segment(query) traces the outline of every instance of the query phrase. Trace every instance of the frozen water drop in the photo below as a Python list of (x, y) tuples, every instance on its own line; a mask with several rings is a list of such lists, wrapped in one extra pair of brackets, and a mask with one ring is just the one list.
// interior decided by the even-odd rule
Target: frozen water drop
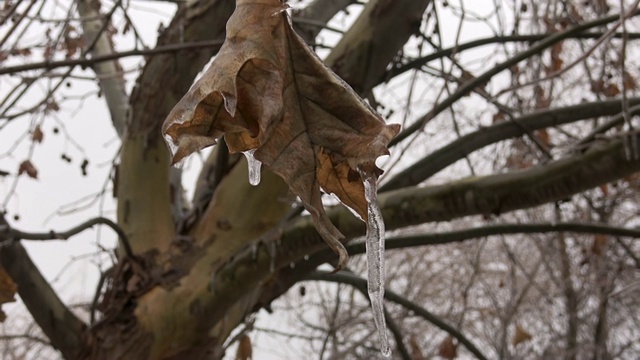
[(254, 157), (254, 152), (255, 154), (256, 149), (252, 149), (243, 152), (243, 153), (247, 159), (249, 172), (249, 182), (251, 185), (256, 186), (260, 183), (261, 177), (261, 167), (262, 163)]
[(376, 178), (374, 174), (363, 171), (359, 171), (364, 182), (365, 196), (367, 203), (368, 220), (365, 240), (366, 246), (368, 277), (368, 291), (373, 310), (374, 320), (380, 339), (380, 347), (382, 354), (386, 357), (391, 356), (391, 351), (386, 329), (386, 323), (384, 313), (384, 272), (385, 228), (382, 216), (377, 200), (377, 189)]

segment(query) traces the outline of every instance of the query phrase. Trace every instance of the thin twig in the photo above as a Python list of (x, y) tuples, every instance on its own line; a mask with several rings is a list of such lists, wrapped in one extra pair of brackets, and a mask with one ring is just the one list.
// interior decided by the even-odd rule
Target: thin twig
[(90, 66), (97, 63), (109, 61), (126, 57), (137, 56), (155, 55), (156, 54), (176, 52), (184, 50), (213, 47), (220, 46), (224, 40), (211, 40), (209, 41), (202, 41), (186, 43), (182, 43), (156, 47), (152, 49), (136, 49), (88, 58), (73, 59), (56, 61), (46, 61), (21, 65), (0, 68), (0, 75), (5, 74), (13, 74), (21, 72), (39, 69), (43, 69), (50, 70), (55, 68), (71, 66)]
[[(457, 329), (451, 326), (441, 319), (429, 311), (400, 295), (388, 289), (385, 289), (385, 299), (396, 303), (412, 311), (417, 315), (420, 316), (434, 325), (448, 333), (455, 338), (467, 348), (472, 353), (479, 359), (487, 360), (487, 358), (472, 342)], [(342, 271), (334, 274), (326, 271), (313, 271), (305, 278), (308, 280), (317, 280), (349, 284), (356, 287), (362, 291), (367, 291), (367, 280), (353, 274)]]
[(51, 231), (43, 233), (33, 233), (20, 231), (6, 224), (0, 225), (0, 241), (15, 240), (32, 240), (36, 241), (57, 240), (66, 240), (89, 228), (100, 224), (108, 226), (118, 234), (122, 246), (126, 254), (130, 258), (135, 257), (127, 237), (121, 227), (111, 220), (103, 217), (98, 217), (86, 221), (66, 231), (61, 232)]

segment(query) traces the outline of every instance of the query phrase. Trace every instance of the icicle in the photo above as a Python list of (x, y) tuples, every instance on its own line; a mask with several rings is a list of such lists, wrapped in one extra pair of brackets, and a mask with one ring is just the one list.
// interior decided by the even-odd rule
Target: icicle
[(363, 171), (359, 171), (364, 181), (365, 196), (367, 203), (368, 218), (366, 236), (366, 245), (368, 276), (368, 291), (373, 310), (374, 320), (380, 339), (380, 347), (382, 354), (386, 357), (390, 357), (391, 351), (386, 329), (386, 323), (384, 313), (384, 282), (385, 268), (384, 263), (385, 237), (385, 228), (381, 212), (377, 202), (377, 189), (376, 178), (373, 174)]
[(256, 149), (252, 149), (243, 152), (243, 153), (247, 159), (249, 172), (249, 182), (251, 185), (256, 186), (260, 183), (261, 177), (261, 167), (262, 163), (254, 157), (254, 152), (255, 154)]

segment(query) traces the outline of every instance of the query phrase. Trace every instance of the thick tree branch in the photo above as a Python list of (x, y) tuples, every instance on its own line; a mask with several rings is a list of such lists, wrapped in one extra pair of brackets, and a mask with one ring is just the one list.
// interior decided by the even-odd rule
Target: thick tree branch
[(36, 322), (51, 341), (51, 345), (60, 351), (66, 359), (76, 359), (83, 347), (83, 334), (87, 326), (71, 312), (63, 303), (37, 268), (22, 245), (18, 242), (9, 242), (0, 247), (0, 261), (7, 272), (18, 285), (18, 293)]
[[(487, 45), (496, 44), (500, 44), (512, 42), (534, 42), (544, 40), (554, 34), (532, 34), (530, 35), (514, 35), (494, 36), (471, 41), (441, 50), (436, 51), (430, 54), (413, 60), (389, 70), (378, 82), (381, 83), (413, 69), (417, 69), (432, 61), (451, 56), (454, 54), (458, 54), (464, 51)], [(597, 39), (602, 37), (605, 33), (587, 32), (583, 32), (567, 37), (567, 39)], [(640, 33), (632, 33), (628, 34), (628, 39), (640, 39)], [(611, 37), (621, 39), (624, 35), (617, 33)]]
[[(495, 124), (478, 130), (461, 137), (421, 159), (396, 175), (380, 188), (381, 192), (388, 191), (419, 184), (443, 169), (477, 150), (494, 143), (511, 138), (522, 136), (528, 131), (551, 127), (601, 116), (610, 116), (622, 112), (622, 105), (619, 99), (604, 101), (587, 103), (542, 111), (523, 116), (519, 118)], [(633, 106), (640, 104), (640, 98), (631, 98), (628, 103)], [(640, 107), (633, 107), (633, 114), (640, 113)]]
[[(129, 236), (134, 251), (139, 252), (154, 249), (166, 249), (174, 238), (174, 221), (172, 209), (179, 207), (181, 193), (179, 184), (170, 181), (170, 171), (174, 171), (169, 166), (169, 155), (161, 135), (161, 124), (172, 108), (190, 87), (196, 75), (217, 51), (220, 47), (208, 47), (180, 51), (172, 54), (159, 54), (149, 59), (145, 66), (129, 99), (131, 106), (127, 132), (123, 144), (120, 168), (121, 179), (118, 184), (118, 222)], [(199, 2), (190, 2), (180, 9), (171, 23), (160, 36), (158, 40), (158, 46), (188, 42), (214, 41), (224, 37), (226, 22), (234, 8), (234, 2), (221, 0)]]
[[(464, 96), (468, 94), (478, 86), (488, 83), (492, 77), (526, 59), (532, 56), (540, 53), (549, 47), (559, 42), (583, 32), (589, 29), (620, 20), (620, 14), (597, 19), (593, 21), (581, 24), (550, 36), (539, 42), (537, 44), (507, 60), (495, 66), (474, 79), (467, 82), (461, 86), (450, 96), (440, 103), (435, 105), (432, 110), (407, 127), (396, 136), (390, 145), (394, 145), (409, 137), (414, 133), (422, 128), (425, 124)], [(636, 16), (639, 14), (637, 11), (630, 16)]]
[[(122, 74), (122, 69), (118, 61), (114, 59), (110, 61), (98, 62), (93, 65), (93, 69), (98, 77), (101, 89), (105, 96), (105, 100), (109, 109), (113, 124), (117, 132), (121, 137), (125, 130), (126, 116), (128, 105), (124, 78)], [(113, 45), (109, 36), (105, 30), (110, 20), (110, 16), (102, 17), (99, 11), (101, 5), (100, 0), (77, 0), (77, 6), (79, 15), (83, 18), (88, 20), (82, 22), (84, 32), (83, 35), (85, 42), (89, 47), (89, 53), (93, 57), (98, 57), (114, 53)], [(83, 50), (82, 55), (87, 55)], [(114, 5), (114, 11), (118, 5)]]
[[(348, 6), (356, 2), (356, 0), (315, 0), (301, 10), (294, 11), (294, 27), (298, 34), (308, 42), (312, 42), (323, 28), (324, 25), (330, 20), (340, 11), (344, 9)], [(319, 25), (313, 25), (306, 23), (296, 23), (295, 18), (300, 18), (305, 20), (309, 20)]]
[[(465, 179), (444, 185), (420, 188), (409, 188), (380, 194), (379, 201), (388, 230), (435, 221), (446, 221), (470, 215), (501, 213), (518, 209), (536, 206), (563, 199), (601, 184), (609, 182), (640, 171), (640, 159), (627, 159), (622, 139), (605, 144), (601, 144), (581, 154), (518, 172)], [(276, 280), (266, 285), (260, 301), (263, 306), (267, 305), (310, 271), (325, 261), (335, 257), (326, 252), (327, 258), (314, 259), (313, 255), (305, 262), (304, 257), (327, 249), (308, 218), (301, 218), (285, 230), (279, 244), (279, 257), (275, 259), (277, 268), (281, 268)], [(364, 225), (341, 206), (329, 211), (331, 219), (348, 239), (364, 234)], [(467, 236), (488, 236), (497, 231), (508, 232), (508, 224), (503, 228), (488, 228), (472, 229), (469, 233), (453, 234), (441, 238), (436, 235), (430, 238), (422, 237), (425, 244), (429, 242), (461, 241)], [(556, 230), (600, 232), (622, 236), (637, 236), (633, 230), (608, 228), (602, 226), (569, 224), (565, 225), (558, 224)], [(235, 261), (246, 262), (246, 266), (265, 267), (245, 254), (238, 254)], [(546, 225), (520, 225), (520, 230), (535, 232), (544, 229)], [(392, 248), (399, 244), (406, 246), (417, 239), (408, 239), (387, 242), (387, 247)], [(364, 250), (349, 247), (350, 253)], [(297, 264), (294, 269), (287, 268), (290, 263)]]
[[(415, 303), (396, 293), (388, 289), (385, 289), (385, 299), (396, 303), (412, 311), (437, 327), (454, 337), (479, 359), (488, 359), (470, 340), (459, 331), (429, 311)], [(352, 274), (343, 271), (334, 274), (322, 271), (314, 271), (305, 277), (306, 280), (316, 280), (349, 284), (366, 293), (367, 284), (367, 280)]]
[(376, 85), (377, 81), (384, 73), (388, 65), (411, 36), (419, 31), (423, 13), (432, 0), (398, 0), (394, 1), (380, 0), (374, 0), (368, 2), (357, 20), (350, 28), (326, 59), (327, 64), (360, 94), (366, 94)]
[[(387, 239), (386, 244), (386, 249), (400, 249), (410, 247), (436, 245), (458, 242), (490, 236), (501, 235), (519, 234), (552, 233), (560, 232), (590, 234), (598, 234), (619, 237), (628, 237), (636, 239), (640, 239), (640, 229), (619, 227), (603, 224), (587, 224), (567, 222), (554, 224), (550, 223), (526, 224), (501, 224), (476, 227), (443, 233), (410, 235), (392, 237)], [(347, 249), (351, 255), (365, 253), (365, 244), (361, 242), (346, 245)], [(330, 258), (331, 254), (327, 253)]]

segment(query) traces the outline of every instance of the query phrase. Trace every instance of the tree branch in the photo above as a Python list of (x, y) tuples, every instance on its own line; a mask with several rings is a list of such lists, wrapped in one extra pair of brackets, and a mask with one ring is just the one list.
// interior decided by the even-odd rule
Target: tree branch
[[(115, 59), (112, 61), (97, 62), (93, 64), (94, 71), (98, 77), (101, 89), (105, 96), (105, 100), (109, 109), (113, 124), (120, 138), (125, 131), (126, 116), (128, 105), (124, 78), (121, 74), (121, 65)], [(117, 2), (111, 12), (106, 16), (102, 17), (99, 11), (100, 7), (100, 0), (76, 0), (79, 15), (83, 18), (88, 20), (82, 22), (83, 30), (83, 38), (89, 49), (88, 53), (98, 57), (107, 54), (112, 54), (114, 51), (112, 42), (105, 30), (111, 20), (111, 16), (119, 5)], [(83, 51), (81, 55), (86, 55), (87, 51)]]
[(37, 268), (22, 245), (18, 242), (9, 242), (0, 247), (0, 261), (7, 272), (18, 285), (18, 293), (36, 322), (51, 341), (51, 345), (60, 351), (67, 360), (77, 358), (83, 347), (83, 333), (87, 326), (66, 307)]
[[(149, 49), (136, 49), (125, 51), (102, 54), (94, 54), (89, 58), (70, 59), (55, 61), (47, 61), (31, 63), (0, 68), (0, 75), (9, 74), (15, 74), (21, 72), (40, 69), (50, 70), (62, 67), (78, 66), (85, 67), (122, 58), (136, 56), (146, 56), (178, 52), (184, 50), (188, 50), (206, 48), (216, 48), (221, 46), (224, 40), (207, 40), (184, 43), (179, 43), (161, 46)], [(106, 72), (101, 75), (109, 74), (113, 74), (113, 72)]]
[[(450, 165), (479, 149), (491, 144), (504, 140), (524, 135), (526, 130), (530, 131), (550, 127), (601, 116), (608, 116), (618, 114), (622, 109), (622, 105), (619, 99), (605, 101), (593, 102), (536, 112), (516, 119), (495, 124), (478, 130), (461, 137), (421, 159), (396, 175), (380, 188), (380, 192), (394, 190), (418, 184)], [(628, 103), (633, 106), (640, 104), (640, 98), (631, 98)], [(640, 107), (634, 107), (634, 114), (640, 113)]]
[[(432, 61), (468, 50), (487, 45), (496, 44), (502, 44), (512, 42), (528, 42), (532, 43), (538, 41), (543, 40), (554, 34), (548, 34), (514, 35), (494, 36), (471, 41), (444, 49), (436, 51), (427, 55), (410, 61), (397, 67), (391, 69), (378, 81), (381, 83), (413, 69), (417, 69)], [(567, 39), (597, 39), (603, 36), (605, 33), (587, 32), (583, 32), (567, 37)], [(629, 39), (640, 39), (640, 33), (629, 33)], [(611, 38), (623, 38), (622, 34), (616, 34)]]
[[(487, 359), (477, 347), (459, 331), (435, 315), (424, 308), (414, 303), (400, 295), (388, 289), (385, 289), (385, 299), (396, 303), (412, 311), (437, 327), (454, 337), (479, 359)], [(367, 280), (343, 271), (333, 274), (329, 272), (319, 271), (314, 271), (305, 277), (306, 280), (317, 280), (349, 284), (355, 287), (360, 291), (366, 293), (367, 284)]]
[(86, 221), (66, 231), (58, 232), (52, 230), (48, 232), (40, 233), (23, 232), (12, 227), (7, 224), (0, 225), (0, 241), (15, 240), (37, 240), (41, 241), (46, 240), (66, 240), (79, 233), (87, 229), (100, 224), (105, 225), (109, 227), (118, 234), (120, 242), (124, 249), (128, 257), (133, 257), (133, 253), (125, 233), (116, 223), (109, 219), (101, 217), (97, 217)]
[[(422, 234), (390, 237), (386, 241), (386, 249), (400, 249), (410, 247), (436, 245), (458, 242), (485, 237), (499, 235), (519, 234), (552, 233), (559, 232), (593, 234), (599, 234), (620, 237), (628, 237), (636, 239), (640, 239), (640, 229), (616, 227), (604, 224), (588, 224), (565, 222), (566, 223), (510, 224), (501, 224), (477, 227), (443, 233)], [(365, 243), (359, 242), (346, 245), (346, 247), (350, 254), (352, 255), (365, 253)], [(331, 257), (330, 251), (326, 254)]]
[[(434, 106), (433, 109), (402, 131), (391, 141), (390, 146), (397, 144), (422, 128), (425, 124), (461, 98), (469, 93), (478, 86), (489, 82), (491, 78), (501, 72), (534, 55), (538, 54), (547, 48), (557, 43), (589, 29), (620, 20), (620, 14), (597, 19), (593, 21), (581, 24), (550, 36), (539, 42), (537, 44), (507, 60), (495, 66), (472, 80), (467, 82), (461, 86), (450, 96), (442, 102)], [(637, 11), (630, 16), (636, 16), (639, 14)]]
[[(499, 213), (536, 206), (563, 199), (601, 184), (609, 182), (640, 171), (640, 159), (626, 159), (623, 141), (616, 140), (606, 144), (600, 144), (578, 155), (517, 172), (465, 179), (444, 185), (419, 188), (409, 188), (380, 194), (379, 201), (388, 230), (437, 221), (445, 221), (471, 215)], [(275, 261), (280, 274), (269, 277), (276, 280), (265, 285), (258, 304), (265, 306), (302, 278), (308, 272), (335, 256), (327, 252), (324, 257), (312, 255), (327, 250), (308, 217), (298, 219), (285, 230), (280, 240), (278, 258), (274, 260), (266, 256), (267, 261)], [(519, 231), (568, 231), (575, 230), (606, 233), (612, 235), (637, 237), (635, 230), (611, 228), (601, 225), (557, 224), (555, 230), (549, 225), (519, 225)], [(362, 236), (365, 226), (343, 207), (336, 207), (327, 212), (332, 221), (347, 238)], [(509, 232), (510, 224), (503, 227), (470, 229), (465, 233), (446, 235), (421, 236), (423, 244), (463, 240), (475, 236), (488, 236), (498, 231)], [(251, 258), (252, 251), (248, 250), (237, 255), (234, 262), (245, 263), (247, 267), (268, 269), (268, 264), (260, 264), (260, 258)], [(408, 246), (415, 238), (407, 237), (397, 242), (391, 239), (387, 243), (387, 247)], [(348, 247), (350, 254), (365, 250), (355, 244)], [(289, 269), (289, 263), (295, 263), (295, 268)]]
[(384, 1), (374, 0), (368, 2), (359, 17), (342, 38), (327, 58), (325, 62), (341, 77), (360, 94), (366, 94), (376, 85), (377, 81), (384, 73), (389, 64), (408, 40), (420, 27), (423, 13), (431, 2), (431, 0), (410, 0)]

